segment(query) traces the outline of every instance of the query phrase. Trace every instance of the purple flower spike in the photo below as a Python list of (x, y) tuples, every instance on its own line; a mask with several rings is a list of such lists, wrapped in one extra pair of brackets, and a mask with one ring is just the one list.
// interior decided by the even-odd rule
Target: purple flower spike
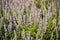
[(39, 21), (38, 25), (39, 23), (39, 26), (42, 26), (42, 21)]
[(13, 17), (9, 16), (9, 22), (12, 22), (12, 18)]
[(39, 15), (37, 14), (39, 13), (35, 13), (35, 16), (37, 19)]
[(29, 5), (28, 3), (28, 10), (30, 10), (31, 6), (31, 2)]
[(30, 5), (29, 3), (28, 8), (30, 11), (31, 4)]

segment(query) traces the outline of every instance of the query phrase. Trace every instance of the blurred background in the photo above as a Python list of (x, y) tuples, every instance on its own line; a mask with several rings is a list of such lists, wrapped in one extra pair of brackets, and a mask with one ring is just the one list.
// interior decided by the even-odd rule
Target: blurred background
[(60, 0), (0, 0), (0, 40), (60, 40)]

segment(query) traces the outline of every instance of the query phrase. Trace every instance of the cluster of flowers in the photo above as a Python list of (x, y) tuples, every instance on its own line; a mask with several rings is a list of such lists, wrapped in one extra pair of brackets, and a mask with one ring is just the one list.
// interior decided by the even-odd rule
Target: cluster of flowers
[(0, 7), (1, 7), (0, 10), (0, 40), (59, 40), (60, 38), (60, 1), (52, 0), (0, 0), (0, 4), (1, 2)]

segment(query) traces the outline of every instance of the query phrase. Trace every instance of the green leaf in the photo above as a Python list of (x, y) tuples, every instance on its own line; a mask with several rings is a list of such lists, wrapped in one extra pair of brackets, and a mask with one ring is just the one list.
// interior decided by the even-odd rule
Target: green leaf
[(2, 17), (0, 13), (0, 19)]
[(4, 18), (4, 22), (5, 24), (9, 24), (9, 22), (7, 18)]
[(27, 13), (26, 9), (24, 7), (23, 15), (26, 15)]
[(13, 13), (11, 9), (9, 12), (10, 17), (11, 16), (13, 16)]
[(56, 30), (55, 32), (54, 30), (53, 35), (54, 40), (56, 40)]
[(46, 0), (45, 2), (45, 6), (48, 11), (48, 1)]
[(52, 20), (53, 20), (55, 16), (53, 14), (49, 19), (47, 24), (46, 31), (44, 37), (45, 35), (46, 40), (49, 40), (53, 29), (52, 26)]
[(26, 32), (28, 29), (27, 25), (23, 23), (24, 24), (21, 24), (20, 28), (25, 30)]
[(41, 8), (41, 4), (39, 0), (35, 0), (35, 3), (36, 7), (40, 9)]
[(21, 31), (22, 31), (20, 27), (17, 29), (17, 38), (18, 40), (21, 39)]
[(2, 34), (4, 35), (5, 34), (5, 30), (3, 26), (2, 25), (1, 30)]
[(3, 16), (4, 10), (2, 8), (0, 11), (1, 16)]
[(14, 28), (13, 25), (11, 29), (8, 33), (8, 35), (11, 39), (12, 36), (13, 39), (14, 35)]
[(31, 35), (34, 37), (36, 34), (34, 31), (31, 31)]

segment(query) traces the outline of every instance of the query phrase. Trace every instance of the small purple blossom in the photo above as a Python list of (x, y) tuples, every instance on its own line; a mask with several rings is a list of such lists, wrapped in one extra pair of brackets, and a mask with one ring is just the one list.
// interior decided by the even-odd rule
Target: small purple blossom
[(35, 13), (35, 16), (37, 19), (39, 15), (37, 14), (39, 13)]
[(9, 22), (12, 22), (12, 18), (13, 17), (9, 16)]
[(42, 21), (40, 21), (38, 22), (39, 26), (42, 26)]
[(28, 6), (29, 11), (30, 10), (31, 4), (31, 2)]

